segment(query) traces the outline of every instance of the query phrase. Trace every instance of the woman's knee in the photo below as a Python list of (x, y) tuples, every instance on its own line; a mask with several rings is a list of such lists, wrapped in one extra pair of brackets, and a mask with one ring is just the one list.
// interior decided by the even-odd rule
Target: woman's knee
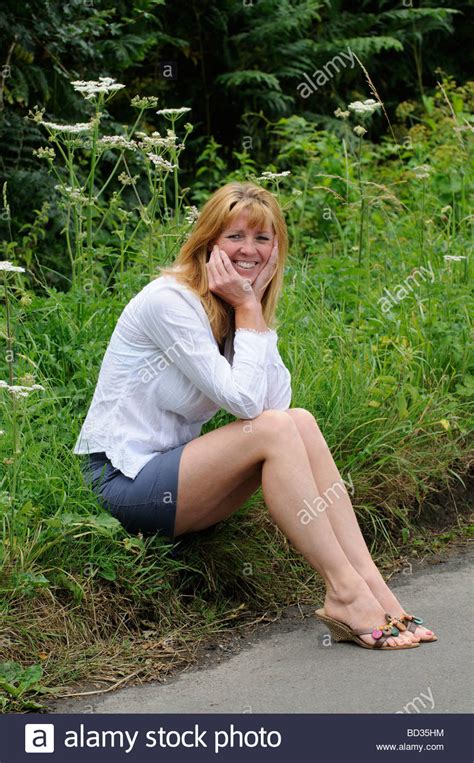
[(273, 439), (290, 435), (298, 431), (296, 423), (292, 418), (288, 416), (286, 410), (274, 409), (268, 409), (263, 411), (260, 415), (248, 421), (254, 431), (257, 431), (266, 438), (271, 438)]
[(300, 432), (306, 429), (310, 431), (315, 431), (322, 436), (322, 434), (314, 415), (306, 409), (297, 407), (298, 408), (290, 408), (284, 411), (286, 415), (290, 417), (296, 424)]
[(309, 411), (303, 408), (291, 408), (284, 411), (290, 419), (291, 418), (297, 427), (300, 434), (304, 440), (308, 434), (311, 438), (311, 445), (313, 449), (316, 443), (320, 449), (320, 454), (324, 454), (329, 449), (326, 441), (313, 414)]

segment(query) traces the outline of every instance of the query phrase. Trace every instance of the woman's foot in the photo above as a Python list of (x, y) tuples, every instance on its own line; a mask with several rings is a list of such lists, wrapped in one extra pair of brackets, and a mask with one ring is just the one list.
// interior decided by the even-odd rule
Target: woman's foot
[[(373, 594), (385, 611), (395, 618), (401, 617), (405, 611), (393, 592), (389, 589), (380, 572), (374, 565), (374, 569), (370, 571), (367, 575), (362, 575)], [(434, 633), (422, 625), (417, 625), (415, 633), (410, 631), (410, 634), (414, 636), (417, 641), (429, 641), (433, 639)]]
[[(337, 592), (328, 587), (324, 603), (324, 611), (328, 616), (344, 623), (353, 629), (367, 628), (367, 630), (381, 627), (385, 622), (385, 612), (393, 614), (389, 609), (385, 609), (377, 600), (364, 580), (361, 578), (349, 589)], [(406, 629), (397, 636), (389, 636), (386, 642), (388, 646), (400, 646), (419, 642), (419, 638)], [(359, 636), (369, 645), (375, 644), (375, 640), (369, 633)]]

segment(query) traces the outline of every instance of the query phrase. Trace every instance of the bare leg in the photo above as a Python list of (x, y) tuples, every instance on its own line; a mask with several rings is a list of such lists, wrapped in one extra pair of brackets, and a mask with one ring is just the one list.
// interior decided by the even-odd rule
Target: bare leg
[[(361, 531), (348, 494), (344, 487), (344, 483), (322, 434), (313, 415), (305, 409), (295, 408), (285, 411), (295, 422), (306, 449), (318, 490), (327, 504), (326, 513), (342, 548), (353, 566), (366, 581), (374, 595), (386, 611), (398, 618), (404, 610), (398, 599), (388, 587), (372, 558)], [(431, 638), (433, 632), (419, 625), (415, 634), (415, 639)]]
[[(229, 506), (221, 504), (238, 485), (251, 478), (258, 464), (262, 464), (262, 487), (265, 501), (273, 519), (294, 546), (324, 578), (327, 589), (325, 608), (329, 615), (348, 623), (353, 628), (371, 628), (384, 623), (384, 610), (364, 580), (349, 561), (338, 540), (327, 515), (321, 514), (318, 521), (305, 526), (301, 522), (298, 512), (304, 508), (304, 500), (316, 497), (318, 493), (304, 443), (294, 422), (284, 411), (269, 410), (252, 420), (238, 420), (193, 440), (184, 448), (180, 465), (175, 535), (206, 527), (228, 516)], [(414, 641), (413, 635), (406, 632), (388, 639), (390, 646)], [(370, 644), (374, 643), (371, 635), (362, 637)]]

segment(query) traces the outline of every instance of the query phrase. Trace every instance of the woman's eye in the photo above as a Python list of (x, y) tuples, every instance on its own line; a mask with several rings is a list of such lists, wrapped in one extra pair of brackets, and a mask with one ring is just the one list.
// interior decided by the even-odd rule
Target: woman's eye
[[(268, 242), (270, 239), (269, 237), (262, 235), (260, 236), (258, 236), (257, 239)], [(241, 236), (241, 234), (230, 234), (226, 237), (231, 239), (236, 238), (240, 238)]]

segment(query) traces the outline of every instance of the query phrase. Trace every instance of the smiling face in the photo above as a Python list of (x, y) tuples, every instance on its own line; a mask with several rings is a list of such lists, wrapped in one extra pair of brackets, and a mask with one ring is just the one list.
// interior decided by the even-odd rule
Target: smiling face
[(268, 221), (255, 227), (249, 225), (249, 213), (243, 211), (231, 221), (214, 243), (227, 254), (237, 272), (252, 283), (263, 268), (270, 257), (274, 243), (275, 232), (272, 224)]

